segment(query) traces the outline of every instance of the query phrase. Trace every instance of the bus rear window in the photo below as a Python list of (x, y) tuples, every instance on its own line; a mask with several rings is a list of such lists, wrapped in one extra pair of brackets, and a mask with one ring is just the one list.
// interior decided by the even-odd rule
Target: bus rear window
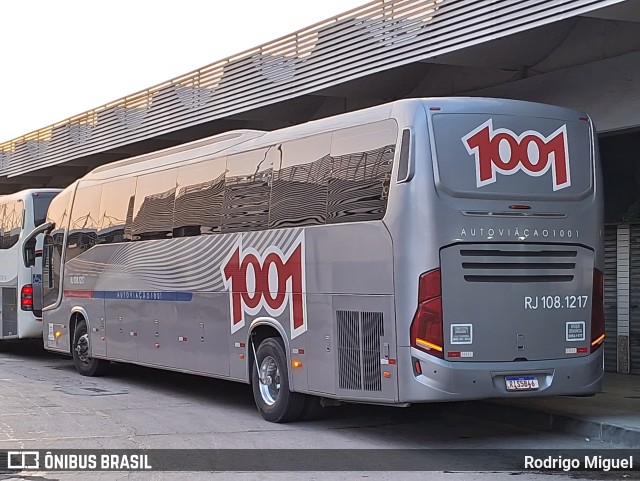
[(592, 190), (593, 162), (590, 150), (590, 123), (577, 120), (565, 120), (522, 115), (486, 114), (475, 113), (457, 114), (438, 114), (433, 116), (433, 129), (435, 140), (437, 168), (436, 183), (439, 190), (455, 197), (480, 198), (509, 198), (561, 200), (582, 198)]

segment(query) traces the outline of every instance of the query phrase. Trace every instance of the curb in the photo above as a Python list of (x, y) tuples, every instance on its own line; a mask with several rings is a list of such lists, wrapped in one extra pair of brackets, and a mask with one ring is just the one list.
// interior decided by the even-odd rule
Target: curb
[(467, 416), (483, 418), (487, 420), (515, 425), (520, 427), (583, 436), (591, 441), (598, 441), (604, 443), (610, 443), (620, 447), (633, 448), (640, 448), (640, 430), (595, 420), (583, 419), (570, 415), (538, 410), (534, 408), (516, 406), (498, 401), (494, 402), (488, 401), (480, 401), (475, 403), (467, 402), (459, 403), (460, 413)]

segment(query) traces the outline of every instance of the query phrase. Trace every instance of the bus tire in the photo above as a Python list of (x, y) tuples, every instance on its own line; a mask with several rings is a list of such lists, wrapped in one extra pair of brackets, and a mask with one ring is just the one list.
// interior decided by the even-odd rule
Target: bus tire
[(85, 320), (79, 320), (74, 331), (72, 350), (73, 361), (76, 368), (79, 373), (84, 376), (100, 376), (105, 372), (107, 364), (105, 361), (89, 357), (89, 341), (86, 322)]
[(278, 338), (266, 338), (259, 346), (256, 353), (256, 363), (252, 370), (252, 386), (255, 402), (259, 411), (265, 420), (276, 423), (284, 423), (297, 420), (301, 415), (305, 405), (305, 395), (290, 391), (289, 384), (287, 358), (282, 340)]

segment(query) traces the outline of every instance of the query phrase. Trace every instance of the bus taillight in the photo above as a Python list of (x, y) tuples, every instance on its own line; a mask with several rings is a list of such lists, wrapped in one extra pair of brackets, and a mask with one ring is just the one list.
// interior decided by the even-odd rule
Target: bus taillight
[(440, 269), (435, 269), (421, 275), (419, 280), (418, 307), (415, 314), (410, 328), (411, 346), (443, 359), (443, 330), (442, 307), (441, 292)]
[(592, 305), (591, 328), (591, 353), (598, 349), (603, 342), (605, 337), (604, 297), (604, 277), (602, 272), (594, 268), (593, 282)]
[(33, 288), (31, 284), (27, 284), (22, 287), (21, 292), (21, 309), (25, 311), (33, 311)]

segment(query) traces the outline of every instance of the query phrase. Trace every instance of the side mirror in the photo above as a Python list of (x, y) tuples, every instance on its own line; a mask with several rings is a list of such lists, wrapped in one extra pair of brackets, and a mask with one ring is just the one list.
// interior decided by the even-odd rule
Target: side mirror
[(50, 232), (54, 227), (54, 223), (48, 222), (39, 226), (28, 235), (23, 244), (23, 260), (25, 267), (29, 268), (35, 265), (36, 258), (40, 255), (36, 250), (36, 240), (37, 236), (45, 232)]
[(27, 240), (23, 245), (23, 257), (25, 267), (29, 268), (35, 266), (36, 254), (36, 237), (32, 237)]

